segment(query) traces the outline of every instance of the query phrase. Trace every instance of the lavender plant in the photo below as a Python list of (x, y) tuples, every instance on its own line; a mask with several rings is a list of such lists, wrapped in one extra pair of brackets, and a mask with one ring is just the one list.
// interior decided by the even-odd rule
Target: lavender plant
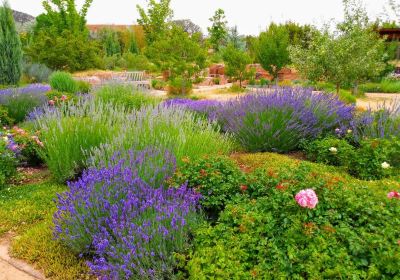
[(122, 127), (116, 135), (109, 142), (93, 148), (90, 153), (91, 155), (90, 165), (96, 166), (103, 161), (108, 161), (116, 151), (126, 151), (132, 149), (141, 150), (150, 145), (155, 147), (173, 152), (177, 159), (179, 166), (183, 159), (187, 157), (194, 159), (206, 155), (226, 154), (234, 148), (228, 135), (220, 133), (218, 129), (214, 125), (179, 106), (146, 106), (128, 116)]
[(236, 139), (249, 151), (267, 151), (286, 152), (296, 149), (301, 139), (314, 139), (318, 137), (331, 132), (337, 126), (350, 123), (353, 116), (354, 106), (347, 105), (341, 101), (334, 95), (313, 93), (311, 89), (301, 88), (275, 88), (271, 91), (262, 91), (255, 94), (251, 94), (226, 103), (217, 110), (214, 116), (221, 124), (224, 130), (233, 134)]
[[(394, 103), (392, 104), (381, 104), (378, 109), (379, 110), (373, 111), (371, 108), (366, 111), (356, 115), (350, 124), (349, 128), (352, 132), (352, 138), (356, 143), (360, 143), (363, 139), (367, 138), (372, 139), (388, 139), (392, 137), (400, 137), (400, 103)], [(341, 128), (339, 132), (346, 131), (346, 128)]]
[(87, 159), (85, 151), (104, 143), (106, 143), (120, 131), (121, 125), (126, 119), (126, 113), (123, 108), (109, 104), (103, 104), (100, 102), (95, 102), (89, 98), (85, 98), (75, 102), (63, 102), (59, 108), (48, 106), (43, 107), (32, 116), (35, 120), (36, 128), (41, 131), (41, 139), (44, 145), (42, 158), (43, 157), (53, 176), (57, 181), (62, 182), (72, 179), (86, 168)]
[(47, 98), (45, 94), (51, 88), (47, 85), (37, 84), (32, 84), (21, 88), (12, 88), (0, 90), (0, 104), (7, 108), (9, 117), (15, 120), (16, 123), (23, 121), (29, 113), (33, 111), (35, 108), (47, 103)]
[[(84, 172), (83, 177), (76, 182), (68, 183), (69, 191), (58, 196), (58, 210), (54, 216), (55, 228), (55, 236), (67, 244), (73, 251), (94, 258), (87, 263), (95, 275), (102, 279), (171, 279), (175, 263), (173, 253), (182, 251), (187, 243), (190, 229), (197, 220), (196, 210), (200, 196), (192, 190), (183, 185), (177, 188), (168, 188), (164, 186), (164, 181), (173, 174), (175, 167), (175, 158), (169, 153), (150, 148), (140, 152), (131, 151), (114, 156), (110, 163), (99, 168), (92, 168)], [(164, 158), (162, 162), (158, 161), (160, 157)], [(154, 166), (154, 162), (161, 163)]]
[(184, 108), (200, 114), (208, 117), (213, 115), (215, 112), (223, 103), (220, 102), (215, 100), (201, 100), (181, 99), (177, 98), (175, 99), (171, 99), (164, 102), (164, 106), (169, 107), (176, 106)]

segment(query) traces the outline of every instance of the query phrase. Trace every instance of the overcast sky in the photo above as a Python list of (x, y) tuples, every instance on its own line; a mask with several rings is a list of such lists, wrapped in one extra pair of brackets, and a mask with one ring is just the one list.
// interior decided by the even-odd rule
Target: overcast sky
[[(230, 26), (237, 25), (240, 33), (245, 34), (257, 34), (272, 22), (283, 22), (291, 20), (303, 24), (308, 23), (320, 26), (324, 23), (328, 23), (331, 19), (342, 20), (343, 11), (342, 0), (172, 0), (171, 4), (174, 11), (174, 19), (190, 19), (195, 23), (201, 26), (204, 32), (209, 24), (209, 19), (217, 8), (224, 9)], [(146, 5), (146, 0), (94, 0), (88, 14), (88, 24), (132, 24), (136, 22), (138, 16), (136, 4), (142, 5)], [(43, 11), (42, 4), (42, 0), (8, 0), (12, 8), (36, 16)], [(363, 0), (370, 17), (374, 19), (381, 14), (387, 0)], [(77, 0), (79, 7), (83, 2), (83, 0)]]

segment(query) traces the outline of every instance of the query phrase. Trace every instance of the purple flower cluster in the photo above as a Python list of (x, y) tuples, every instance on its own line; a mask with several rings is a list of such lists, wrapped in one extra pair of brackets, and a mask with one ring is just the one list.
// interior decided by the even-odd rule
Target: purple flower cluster
[(7, 130), (6, 132), (0, 131), (0, 141), (4, 141), (6, 149), (7, 149), (13, 153), (13, 155), (17, 156), (19, 155), (21, 151), (19, 145), (15, 142), (12, 134), (11, 133), (7, 133)]
[(218, 101), (214, 100), (197, 100), (185, 99), (181, 99), (177, 98), (179, 99), (172, 99), (168, 100), (163, 103), (165, 107), (177, 106), (182, 107), (194, 112), (206, 115), (207, 116), (211, 117), (220, 106), (222, 106), (222, 103)]
[(51, 90), (51, 88), (49, 85), (43, 84), (30, 84), (26, 86), (19, 88), (9, 88), (1, 90), (0, 91), (0, 96), (5, 96), (14, 94), (18, 93), (19, 94), (38, 94), (45, 93)]
[(352, 136), (355, 141), (358, 142), (365, 138), (383, 138), (400, 137), (400, 104), (396, 106), (391, 107), (383, 107), (376, 111), (370, 109), (354, 117), (349, 126), (348, 129), (352, 130)]
[(214, 119), (216, 118), (224, 130), (233, 134), (238, 141), (246, 148), (251, 151), (269, 151), (286, 152), (297, 148), (300, 140), (305, 139), (313, 139), (333, 131), (335, 127), (339, 127), (343, 124), (348, 124), (352, 119), (355, 108), (344, 103), (335, 96), (330, 94), (318, 93), (313, 93), (311, 89), (303, 88), (294, 88), (286, 87), (284, 88), (275, 88), (271, 90), (261, 91), (255, 94), (250, 94), (232, 101), (223, 104), (215, 113)]
[(45, 93), (51, 89), (50, 86), (41, 84), (31, 84), (21, 88), (12, 88), (0, 90), (0, 104), (6, 107), (9, 115), (16, 123), (24, 121), (27, 115), (35, 109), (33, 108), (39, 107), (47, 103), (47, 98)]
[(188, 239), (188, 234), (192, 223), (196, 221), (198, 203), (200, 195), (183, 185), (178, 188), (168, 188), (164, 186), (165, 180), (171, 176), (175, 168), (175, 158), (168, 153), (162, 153), (154, 149), (148, 149), (141, 152), (129, 152), (125, 159), (116, 153), (109, 165), (101, 168), (93, 168), (85, 171), (80, 180), (68, 184), (69, 191), (58, 196), (58, 211), (54, 214), (55, 230), (55, 235), (66, 243), (73, 250), (87, 256), (92, 256), (93, 260), (87, 263), (93, 272), (101, 279), (168, 279), (174, 267), (173, 253), (182, 251)]

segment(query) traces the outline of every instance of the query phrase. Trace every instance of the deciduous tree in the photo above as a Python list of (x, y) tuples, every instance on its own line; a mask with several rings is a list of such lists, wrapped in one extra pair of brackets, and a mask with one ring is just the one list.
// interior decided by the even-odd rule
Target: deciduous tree
[(137, 22), (142, 26), (144, 31), (147, 44), (150, 45), (159, 39), (159, 38), (164, 36), (168, 29), (170, 25), (173, 16), (173, 12), (170, 6), (171, 0), (162, 0), (158, 1), (154, 0), (149, 0), (147, 11), (138, 4), (137, 7), (140, 17)]
[(208, 28), (210, 42), (214, 50), (218, 52), (219, 51), (221, 47), (225, 45), (227, 33), (228, 31), (227, 27), (227, 23), (224, 10), (220, 9), (217, 9), (213, 17), (209, 19), (211, 21), (212, 25), (212, 26)]
[(258, 55), (258, 60), (264, 69), (268, 71), (274, 78), (277, 83), (278, 81), (278, 74), (280, 70), (290, 62), (288, 47), (289, 47), (289, 34), (287, 30), (284, 26), (272, 23), (269, 27), (267, 31), (260, 34), (257, 51)]

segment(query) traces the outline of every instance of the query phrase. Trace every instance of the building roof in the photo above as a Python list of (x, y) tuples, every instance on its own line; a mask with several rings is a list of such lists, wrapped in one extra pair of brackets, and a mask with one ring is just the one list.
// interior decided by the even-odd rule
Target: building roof
[(400, 39), (400, 28), (383, 28), (379, 29), (379, 34), (382, 36), (387, 36), (387, 39), (391, 40), (395, 40)]

